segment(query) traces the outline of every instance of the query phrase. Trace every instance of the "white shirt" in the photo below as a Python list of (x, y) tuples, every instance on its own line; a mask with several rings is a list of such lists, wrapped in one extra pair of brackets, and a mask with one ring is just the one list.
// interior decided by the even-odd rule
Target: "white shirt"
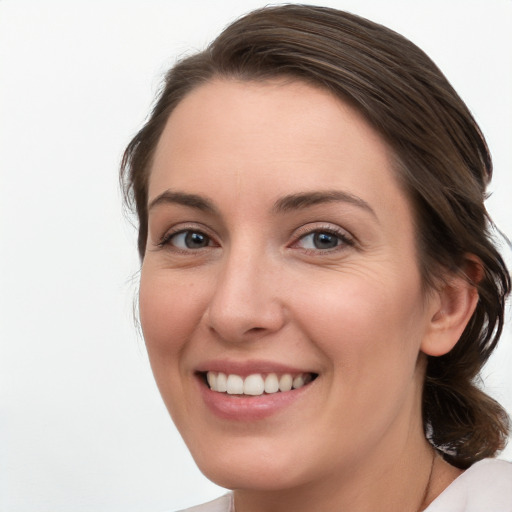
[(495, 459), (485, 459), (474, 464), (448, 486), (430, 505), (425, 512), (512, 512), (512, 463)]
[[(512, 463), (495, 459), (485, 459), (474, 464), (449, 485), (430, 505), (424, 512), (512, 512)], [(180, 512), (235, 512), (232, 494), (228, 494), (210, 502)]]

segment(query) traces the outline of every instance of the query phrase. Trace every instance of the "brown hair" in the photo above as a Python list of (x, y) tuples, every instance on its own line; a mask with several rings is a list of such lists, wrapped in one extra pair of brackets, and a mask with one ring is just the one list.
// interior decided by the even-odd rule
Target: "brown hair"
[(477, 387), (476, 380), (482, 367), (494, 349), (503, 328), (505, 299), (510, 291), (510, 277), (504, 262), (491, 240), (492, 223), (484, 207), (485, 190), (492, 174), (492, 164), (486, 143), (469, 110), (437, 67), (422, 50), (396, 32), (357, 16), (328, 8), (298, 5), (287, 5), (256, 10), (231, 24), (202, 52), (184, 59), (168, 72), (163, 89), (149, 119), (127, 147), (122, 161), (121, 176), (127, 204), (136, 210), (139, 221), (139, 257), (144, 258), (147, 234), (147, 201), (148, 181), (153, 153), (169, 116), (178, 103), (194, 88), (217, 77), (250, 81), (289, 76), (325, 88), (353, 106), (379, 131), (394, 151), (398, 176), (412, 201), (416, 221), (421, 270), (426, 286), (432, 286), (446, 270), (463, 273), (467, 254), (474, 254), (483, 264), (483, 276), (477, 284), (479, 301), (475, 312), (454, 349), (443, 357), (428, 357), (423, 397), (423, 420), (426, 435), (453, 465), (463, 468), (504, 448), (508, 433), (508, 416), (501, 406)]

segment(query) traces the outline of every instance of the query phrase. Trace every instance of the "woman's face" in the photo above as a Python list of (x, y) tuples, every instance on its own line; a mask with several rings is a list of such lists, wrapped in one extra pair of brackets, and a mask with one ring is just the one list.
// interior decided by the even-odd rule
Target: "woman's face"
[(166, 405), (200, 468), (209, 478), (226, 487), (242, 489), (279, 489), (305, 485), (321, 478), (357, 470), (389, 453), (407, 449), (414, 432), (421, 432), (421, 388), (424, 360), (418, 356), (433, 310), (423, 293), (418, 267), (411, 208), (393, 173), (390, 152), (383, 140), (354, 109), (324, 91), (302, 83), (215, 81), (196, 89), (181, 102), (170, 117), (156, 151), (149, 184), (149, 233), (140, 286), (140, 315), (153, 372)]

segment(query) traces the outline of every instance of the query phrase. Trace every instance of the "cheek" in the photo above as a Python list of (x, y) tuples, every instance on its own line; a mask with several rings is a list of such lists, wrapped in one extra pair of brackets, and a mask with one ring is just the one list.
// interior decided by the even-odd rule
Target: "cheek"
[(202, 313), (202, 304), (200, 288), (193, 283), (177, 279), (172, 273), (163, 271), (158, 273), (143, 270), (141, 276), (139, 298), (140, 319), (144, 337), (150, 358), (171, 354), (180, 351), (198, 324)]
[(186, 372), (183, 355), (201, 319), (204, 300), (204, 290), (201, 294), (201, 288), (167, 270), (149, 271), (143, 268), (141, 274), (139, 298), (140, 321), (152, 371), (161, 395), (174, 422), (178, 425), (187, 417), (188, 404), (184, 397), (185, 393), (183, 376)]
[[(304, 329), (326, 355), (333, 366), (341, 367), (348, 375), (357, 374), (357, 378), (371, 377), (373, 371), (385, 372), (393, 368), (409, 368), (414, 365), (424, 331), (423, 303), (417, 273), (411, 273), (408, 277), (403, 275), (398, 279), (383, 279), (384, 273), (354, 273), (343, 276), (335, 286), (332, 280), (329, 285), (311, 287), (309, 293), (297, 304), (302, 313), (295, 316), (302, 319)], [(376, 382), (374, 376), (369, 381)]]
[(349, 432), (355, 425), (366, 424), (368, 429), (378, 429), (384, 424), (389, 424), (402, 408), (416, 396), (419, 380), (417, 361), (421, 341), (424, 332), (423, 311), (420, 293), (414, 283), (414, 278), (396, 283), (375, 279), (358, 278), (346, 279), (342, 286), (309, 297), (309, 315), (308, 334), (329, 361), (332, 390), (330, 403), (333, 410), (341, 411), (337, 416), (344, 417), (343, 411), (348, 408), (352, 412), (348, 423), (343, 426)]

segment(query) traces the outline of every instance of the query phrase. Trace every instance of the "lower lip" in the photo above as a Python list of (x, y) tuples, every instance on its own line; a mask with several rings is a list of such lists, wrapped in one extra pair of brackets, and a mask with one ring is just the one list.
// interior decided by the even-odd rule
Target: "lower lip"
[(224, 419), (243, 422), (259, 420), (266, 418), (278, 413), (291, 405), (304, 396), (313, 384), (314, 381), (301, 388), (285, 392), (278, 392), (270, 394), (265, 394), (257, 396), (249, 396), (231, 395), (213, 391), (201, 381), (200, 387), (202, 398), (209, 409), (217, 416)]

